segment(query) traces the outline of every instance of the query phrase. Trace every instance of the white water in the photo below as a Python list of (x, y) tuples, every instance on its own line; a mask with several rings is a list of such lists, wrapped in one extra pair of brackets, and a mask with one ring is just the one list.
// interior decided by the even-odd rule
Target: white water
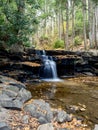
[(58, 78), (57, 74), (56, 63), (55, 62), (50, 60), (46, 60), (45, 65), (48, 66), (49, 65), (52, 72), (53, 78), (53, 79), (57, 79)]
[(40, 73), (41, 71), (40, 75), (41, 79), (45, 81), (49, 81), (53, 82), (62, 81), (58, 78), (56, 65), (55, 61), (53, 61), (52, 57), (47, 58), (49, 57), (44, 54), (46, 54), (44, 50), (43, 51), (44, 56), (43, 54), (41, 58), (41, 59), (43, 63), (42, 66), (41, 70)]

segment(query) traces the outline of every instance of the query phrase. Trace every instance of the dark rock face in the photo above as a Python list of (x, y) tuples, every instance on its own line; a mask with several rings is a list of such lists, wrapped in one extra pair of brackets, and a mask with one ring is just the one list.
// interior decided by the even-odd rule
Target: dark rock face
[(75, 71), (75, 59), (73, 58), (67, 58), (65, 59), (66, 58), (62, 59), (61, 58), (60, 63), (57, 64), (57, 66), (58, 74), (62, 76), (65, 75), (74, 75)]
[[(53, 77), (53, 76), (50, 70), (47, 73), (44, 73), (40, 70), (46, 70), (43, 72), (46, 72), (49, 67), (50, 69), (51, 67), (47, 65), (47, 67), (41, 66), (42, 62), (41, 59), (41, 55), (45, 55), (45, 52), (49, 58), (50, 57), (52, 56), (54, 61), (56, 62), (57, 67), (57, 71), (58, 77), (75, 76), (76, 73), (82, 73), (85, 75), (93, 76), (97, 76), (98, 74), (98, 51), (82, 52), (76, 52), (60, 50), (45, 50), (47, 51), (39, 50), (34, 50), (34, 48), (30, 49), (29, 49), (24, 52), (19, 52), (15, 53), (9, 52), (0, 52), (0, 74), (14, 78), (22, 82), (25, 82), (31, 78), (35, 79), (33, 78), (45, 77), (46, 74), (46, 77)], [(28, 62), (28, 64), (25, 63)], [(0, 82), (2, 82), (1, 79)], [(21, 85), (16, 85), (19, 86)], [(31, 64), (32, 63), (34, 64)], [(5, 71), (6, 70), (8, 71)]]

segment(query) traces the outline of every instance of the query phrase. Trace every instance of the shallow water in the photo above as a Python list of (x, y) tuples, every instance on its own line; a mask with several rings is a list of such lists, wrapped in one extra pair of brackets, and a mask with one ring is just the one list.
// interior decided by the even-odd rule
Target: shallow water
[[(54, 107), (58, 108), (58, 107), (62, 108), (68, 112), (70, 113), (74, 113), (74, 114), (84, 118), (87, 123), (93, 128), (90, 129), (94, 129), (95, 126), (93, 125), (98, 124), (98, 77), (83, 77), (77, 76), (79, 77), (69, 78), (63, 79), (62, 82), (44, 82), (28, 84), (28, 88), (31, 92), (34, 99), (38, 99), (40, 98), (45, 100), (50, 103), (52, 107)], [(81, 107), (82, 109), (78, 111), (73, 111), (70, 109), (70, 105), (71, 106)]]

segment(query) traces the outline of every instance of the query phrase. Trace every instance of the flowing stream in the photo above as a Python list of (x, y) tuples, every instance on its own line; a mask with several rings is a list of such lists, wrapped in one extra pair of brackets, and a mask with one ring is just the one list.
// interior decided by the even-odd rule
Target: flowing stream
[[(57, 108), (59, 107), (64, 109), (65, 110), (69, 113), (74, 113), (72, 114), (77, 115), (80, 117), (84, 118), (86, 122), (87, 123), (88, 123), (92, 130), (96, 129), (98, 122), (98, 78), (96, 77), (90, 77), (79, 76), (72, 78), (67, 78), (62, 80), (64, 81), (60, 82), (45, 82), (41, 81), (40, 83), (36, 83), (28, 84), (28, 88), (31, 92), (34, 99), (43, 99), (50, 103), (52, 107)], [(72, 106), (81, 107), (81, 109), (77, 111), (71, 110), (70, 107)]]

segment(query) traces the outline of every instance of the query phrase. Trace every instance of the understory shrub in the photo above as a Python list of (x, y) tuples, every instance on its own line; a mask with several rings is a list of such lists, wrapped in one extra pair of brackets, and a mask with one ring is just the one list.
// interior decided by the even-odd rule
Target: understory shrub
[(76, 36), (74, 40), (74, 45), (77, 46), (82, 44), (82, 39), (78, 36)]
[(54, 48), (64, 48), (64, 41), (59, 39), (58, 40), (54, 42)]

